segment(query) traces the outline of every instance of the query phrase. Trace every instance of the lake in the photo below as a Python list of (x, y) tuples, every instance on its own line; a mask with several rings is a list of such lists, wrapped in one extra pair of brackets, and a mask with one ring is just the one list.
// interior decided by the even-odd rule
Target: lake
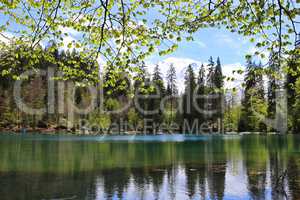
[(160, 199), (164, 200), (173, 199), (183, 200), (188, 199), (279, 199), (300, 199), (300, 137), (296, 135), (274, 135), (264, 136), (260, 135), (194, 136), (175, 135), (141, 136), (72, 136), (58, 135), (54, 136), (37, 134), (29, 135), (0, 134), (0, 196), (1, 200), (70, 199), (95, 199), (104, 200), (108, 199), (145, 200)]

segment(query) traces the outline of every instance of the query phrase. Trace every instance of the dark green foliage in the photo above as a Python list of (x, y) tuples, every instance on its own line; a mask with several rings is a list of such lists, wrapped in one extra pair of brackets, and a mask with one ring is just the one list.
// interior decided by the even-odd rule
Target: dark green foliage
[(147, 103), (146, 96), (148, 93), (150, 83), (149, 82), (149, 77), (148, 77), (146, 69), (144, 65), (142, 65), (139, 67), (139, 71), (137, 74), (134, 78), (135, 82), (134, 83), (134, 107), (135, 108), (137, 113), (139, 113), (139, 117), (142, 119), (145, 119), (146, 113), (142, 111), (145, 110), (147, 110)]
[(175, 68), (172, 63), (167, 73), (166, 80), (167, 78), (167, 85), (166, 94), (169, 99), (170, 100), (166, 103), (169, 103), (170, 107), (170, 116), (168, 122), (169, 123), (171, 123), (175, 121), (174, 116), (174, 106), (177, 106), (177, 102), (175, 96), (176, 94), (177, 96), (178, 92), (176, 81), (176, 73)]
[[(216, 64), (214, 62), (212, 57), (210, 57), (208, 65), (207, 83), (205, 89), (206, 87), (205, 92), (208, 98), (207, 99), (205, 103), (205, 106), (208, 112), (206, 116), (206, 119), (211, 121), (211, 123), (216, 124), (220, 121), (221, 121), (221, 125), (223, 120), (224, 89), (224, 79), (220, 60), (218, 57)], [(222, 131), (222, 129), (224, 128), (220, 127)]]
[[(268, 117), (272, 119), (275, 119), (276, 111), (276, 90), (280, 89), (279, 88), (279, 65), (277, 56), (275, 53), (271, 53), (269, 60), (269, 64), (267, 72), (268, 72), (268, 92), (267, 96), (268, 100)], [(271, 131), (276, 131), (276, 129), (272, 128), (271, 127)]]
[(182, 106), (183, 112), (183, 120), (185, 120), (185, 121), (181, 123), (188, 123), (189, 127), (193, 127), (192, 126), (195, 121), (194, 121), (196, 118), (196, 114), (194, 104), (194, 100), (193, 95), (195, 91), (196, 87), (196, 79), (193, 68), (194, 65), (190, 64), (187, 68), (186, 72), (185, 73), (185, 88), (182, 102), (183, 102)]
[(178, 91), (176, 83), (176, 72), (175, 68), (173, 64), (171, 64), (166, 76), (167, 82), (167, 83), (166, 95), (174, 95), (178, 94)]
[[(215, 111), (215, 115), (214, 113), (213, 118), (214, 121), (219, 120), (221, 121), (221, 124), (223, 124), (223, 120), (224, 104), (224, 80), (220, 59), (218, 56), (215, 70), (213, 76), (213, 81), (215, 89), (214, 93), (216, 96), (213, 100), (214, 107)], [(222, 126), (221, 129), (223, 130)]]
[(289, 128), (292, 133), (300, 133), (300, 81), (300, 72), (299, 68), (300, 64), (300, 59), (299, 55), (295, 55), (289, 59), (288, 65), (287, 80), (286, 86), (287, 90), (288, 106), (288, 113), (290, 124), (289, 123)]
[(215, 64), (212, 57), (210, 57), (208, 61), (208, 66), (207, 64), (208, 68), (207, 81), (207, 88), (209, 89), (209, 93), (212, 89), (213, 87), (214, 89), (214, 76), (215, 68)]
[(245, 84), (244, 96), (242, 100), (242, 111), (240, 120), (239, 125), (239, 131), (265, 131), (265, 127), (264, 123), (260, 117), (261, 116), (266, 116), (267, 112), (267, 107), (265, 99), (264, 87), (263, 76), (263, 69), (261, 63), (257, 65), (253, 62), (251, 60), (247, 60), (246, 73), (244, 82)]
[[(96, 107), (91, 114), (78, 114), (69, 107), (68, 96), (69, 90), (62, 94), (63, 99), (58, 98), (58, 83), (67, 89), (69, 85), (76, 85), (74, 100), (75, 106), (79, 108), (85, 108), (91, 100), (91, 96), (85, 85), (100, 86), (98, 80), (79, 75), (85, 73), (99, 73), (94, 70), (99, 67), (91, 60), (83, 61), (80, 52), (59, 50), (53, 41), (45, 49), (41, 47), (35, 51), (39, 50), (41, 55), (35, 59), (28, 57), (31, 50), (24, 46), (11, 47), (0, 53), (1, 76), (0, 81), (0, 127), (11, 129), (18, 127), (38, 128), (53, 127), (70, 127), (75, 129), (77, 124), (80, 120), (85, 119), (94, 124), (100, 125), (102, 133), (106, 131), (113, 132), (112, 122), (119, 125), (117, 131), (121, 132), (121, 120), (127, 120), (133, 126), (132, 130), (155, 133), (170, 128), (163, 129), (159, 126), (165, 123), (169, 125), (176, 122), (179, 127), (186, 123), (192, 128), (196, 119), (199, 125), (208, 121), (213, 126), (220, 121), (223, 130), (224, 123), (238, 124), (239, 131), (263, 131), (267, 129), (262, 117), (266, 116), (273, 118), (276, 111), (275, 92), (278, 87), (276, 73), (279, 67), (275, 56), (271, 56), (269, 66), (267, 70), (263, 68), (261, 63), (257, 64), (248, 59), (244, 83), (245, 87), (241, 105), (232, 100), (225, 113), (224, 100), (224, 80), (220, 58), (215, 61), (210, 56), (207, 72), (204, 65), (199, 67), (194, 64), (188, 65), (185, 75), (185, 88), (182, 95), (178, 95), (175, 67), (171, 65), (166, 76), (166, 85), (158, 65), (156, 66), (152, 75), (148, 74), (145, 65), (140, 65), (132, 81), (128, 70), (121, 65), (117, 68), (107, 65), (103, 79), (104, 97), (103, 104), (106, 110), (111, 111), (130, 105), (119, 113), (101, 113), (100, 107)], [(29, 106), (35, 108), (46, 108), (46, 113), (42, 115), (31, 115), (20, 112), (13, 99), (13, 86), (15, 79), (19, 79), (21, 73), (31, 68), (45, 70), (47, 75), (50, 75), (48, 69), (54, 70), (57, 77), (60, 81), (55, 83), (54, 102), (62, 101), (65, 106), (61, 109), (54, 107), (54, 113), (50, 113), (47, 101), (52, 94), (47, 92), (49, 80), (45, 76), (37, 77), (33, 76), (24, 78), (21, 91), (24, 102)], [(288, 103), (290, 130), (296, 133), (300, 132), (300, 102), (299, 59), (292, 57), (289, 59), (286, 85), (288, 96)], [(269, 78), (267, 96), (265, 92), (263, 77), (266, 71)], [(68, 125), (67, 121), (70, 112), (74, 112), (74, 124)], [(166, 96), (170, 96), (162, 105), (162, 101)], [(205, 95), (212, 95), (212, 98), (206, 98)], [(215, 111), (209, 114), (202, 111)], [(62, 72), (58, 78), (58, 71)], [(224, 121), (224, 111), (226, 116)]]
[(197, 109), (196, 111), (198, 120), (199, 119), (200, 124), (204, 122), (205, 120), (206, 115), (205, 114), (205, 99), (206, 101), (205, 94), (205, 86), (206, 88), (205, 81), (205, 68), (203, 64), (202, 64), (199, 71), (197, 82), (197, 96), (198, 94), (197, 103)]
[[(58, 50), (56, 45), (54, 42), (50, 42), (45, 49), (39, 48), (40, 56), (36, 58), (30, 57), (31, 49), (26, 46), (9, 46), (6, 51), (1, 51), (0, 58), (1, 72), (0, 83), (2, 90), (0, 100), (0, 119), (2, 120), (1, 127), (14, 127), (27, 126), (33, 128), (37, 128), (43, 123), (43, 128), (46, 126), (60, 126), (60, 118), (65, 118), (66, 115), (58, 112), (58, 89), (56, 84), (54, 84), (54, 91), (49, 95), (54, 95), (53, 97), (56, 104), (54, 113), (50, 113), (48, 102), (48, 85), (49, 81), (54, 79), (67, 80), (62, 85), (67, 86), (68, 82), (79, 83), (85, 84), (91, 82), (95, 82), (95, 80), (82, 79), (81, 73), (90, 73), (96, 65), (89, 60), (85, 61), (85, 62), (80, 59), (80, 54), (73, 49), (72, 53)], [(31, 115), (21, 112), (15, 103), (13, 95), (13, 87), (16, 79), (22, 79), (23, 82), (21, 90), (22, 99), (27, 106), (36, 109), (45, 108), (47, 112), (42, 115), (35, 114)], [(84, 107), (89, 100), (89, 96), (86, 90), (80, 87), (75, 90), (74, 102), (77, 107)], [(41, 70), (42, 74), (37, 76), (19, 76), (24, 72), (33, 68)], [(54, 74), (48, 74), (49, 70), (53, 70)], [(65, 100), (64, 104), (68, 104), (64, 93)], [(66, 108), (60, 112), (67, 112)], [(72, 73), (69, 73), (71, 69), (72, 67)]]
[(161, 103), (166, 94), (166, 92), (163, 79), (161, 74), (160, 69), (158, 65), (156, 65), (156, 67), (154, 69), (154, 73), (153, 73), (151, 86), (152, 86), (150, 93), (149, 106), (149, 110), (151, 113), (149, 116), (152, 122), (153, 120), (153, 126), (152, 126), (154, 130), (153, 131), (157, 132), (158, 130), (158, 128), (163, 121), (164, 120), (163, 116), (164, 117), (163, 113), (164, 111), (162, 106)]

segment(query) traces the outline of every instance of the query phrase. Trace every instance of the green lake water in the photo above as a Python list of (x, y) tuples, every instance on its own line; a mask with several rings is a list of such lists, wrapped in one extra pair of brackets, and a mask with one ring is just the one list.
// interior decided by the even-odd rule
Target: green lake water
[(163, 200), (208, 199), (226, 199), (230, 200), (239, 199), (300, 199), (300, 137), (295, 135), (282, 136), (278, 135), (262, 136), (256, 135), (234, 136), (185, 136), (181, 135), (137, 136), (76, 136), (22, 135), (0, 134), (0, 200), (71, 199), (100, 199), (150, 200), (159, 199)]

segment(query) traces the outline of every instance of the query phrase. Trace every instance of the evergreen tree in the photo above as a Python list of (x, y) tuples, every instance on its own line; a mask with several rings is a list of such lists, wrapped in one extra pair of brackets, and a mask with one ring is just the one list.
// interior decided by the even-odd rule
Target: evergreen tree
[(299, 135), (300, 131), (300, 79), (299, 77), (295, 84), (295, 95), (296, 99), (294, 103), (291, 107), (292, 109), (291, 113), (292, 119), (292, 133), (296, 134), (298, 133)]
[(296, 99), (296, 83), (299, 77), (300, 77), (299, 66), (299, 57), (297, 60), (296, 56), (292, 56), (294, 57), (289, 58), (288, 63), (287, 62), (288, 68), (287, 75), (286, 84), (288, 99), (288, 105), (290, 105), (290, 106), (294, 104)]
[(217, 89), (219, 89), (223, 88), (224, 84), (223, 74), (222, 73), (222, 69), (220, 59), (218, 56), (217, 60), (214, 73), (214, 84)]
[(214, 109), (214, 102), (210, 96), (210, 95), (214, 95), (214, 88), (215, 90), (214, 82), (215, 64), (212, 57), (210, 57), (208, 61), (208, 70), (207, 79), (206, 90), (207, 98), (205, 104), (206, 109), (209, 113), (207, 114), (206, 118), (210, 120), (213, 120), (213, 116), (210, 112)]
[(263, 131), (267, 128), (264, 123), (258, 115), (267, 116), (267, 106), (265, 102), (264, 94), (263, 69), (261, 63), (258, 66), (249, 59), (247, 62), (246, 73), (244, 82), (245, 86), (244, 96), (242, 102), (242, 111), (241, 118), (239, 124), (239, 131)]
[(195, 118), (195, 112), (193, 99), (193, 95), (196, 87), (196, 83), (195, 76), (192, 65), (191, 63), (187, 68), (185, 75), (185, 88), (183, 96), (183, 109), (182, 107), (183, 113), (183, 117), (184, 123), (188, 122), (186, 123), (190, 126), (188, 127), (193, 127), (193, 125)]
[(178, 91), (176, 83), (176, 72), (175, 68), (173, 64), (171, 64), (169, 70), (167, 72), (167, 77), (166, 75), (167, 83), (167, 89), (166, 94), (169, 98), (170, 96), (170, 121), (173, 121), (173, 107), (176, 101), (175, 102), (174, 96), (178, 94)]
[(249, 100), (250, 96), (250, 92), (251, 88), (255, 88), (254, 69), (253, 64), (251, 59), (248, 59), (247, 61), (246, 68), (246, 72), (244, 80), (245, 89), (244, 92), (244, 96), (242, 100), (242, 114), (239, 124), (238, 130), (241, 131), (245, 131), (249, 130), (250, 132), (250, 127), (249, 116), (248, 114), (250, 113), (249, 106), (250, 108), (251, 104)]
[(199, 71), (197, 82), (197, 96), (198, 94), (197, 103), (197, 109), (196, 111), (197, 115), (198, 120), (199, 118), (199, 123), (202, 124), (205, 120), (205, 68), (203, 64), (202, 64)]
[[(221, 126), (223, 126), (223, 119), (224, 93), (223, 89), (224, 85), (224, 80), (222, 72), (221, 61), (220, 63), (220, 59), (218, 56), (213, 77), (213, 81), (215, 89), (215, 91), (213, 92), (216, 96), (214, 99), (213, 104), (215, 105), (213, 105), (216, 111), (215, 115), (214, 113), (213, 121), (215, 122), (218, 120), (220, 120), (221, 124)], [(221, 130), (223, 130), (223, 127), (221, 127), (220, 126)]]
[(150, 79), (146, 69), (146, 67), (145, 65), (141, 65), (140, 67), (139, 65), (139, 71), (134, 78), (135, 82), (134, 80), (134, 106), (141, 119), (145, 120), (146, 116), (146, 112), (148, 108), (147, 109), (148, 104), (146, 96), (149, 92), (150, 84)]
[(167, 80), (167, 89), (166, 94), (172, 96), (178, 94), (178, 91), (176, 81), (177, 77), (176, 79), (176, 72), (175, 68), (173, 64), (171, 64), (167, 72), (166, 78)]
[(273, 118), (275, 117), (276, 109), (276, 91), (278, 88), (277, 78), (276, 78), (278, 74), (279, 68), (277, 57), (275, 53), (271, 53), (270, 56), (269, 60), (268, 73), (268, 113), (268, 117)]
[(152, 128), (153, 126), (153, 131), (158, 131), (158, 128), (163, 121), (163, 114), (164, 110), (162, 110), (161, 105), (162, 100), (164, 97), (166, 93), (164, 83), (160, 69), (158, 65), (155, 66), (152, 78), (152, 88), (150, 93), (152, 96), (149, 101), (149, 111), (151, 112), (155, 112), (155, 113), (150, 115), (151, 118), (153, 122)]
[(289, 124), (289, 128), (292, 133), (299, 133), (300, 131), (300, 102), (299, 98), (300, 96), (300, 73), (299, 69), (300, 61), (299, 56), (292, 56), (294, 57), (289, 58), (288, 65), (288, 69), (286, 83), (288, 102), (288, 112)]
[(257, 95), (262, 99), (265, 99), (265, 90), (264, 85), (263, 74), (264, 72), (263, 67), (261, 62), (259, 62), (258, 66), (257, 64), (255, 69), (256, 83), (256, 89), (258, 93)]
[(207, 64), (208, 68), (207, 81), (207, 87), (211, 90), (213, 87), (214, 89), (214, 76), (215, 68), (215, 64), (213, 60), (212, 56), (211, 56), (208, 61), (208, 66)]
[(158, 94), (159, 92), (161, 97), (162, 97), (166, 95), (166, 90), (164, 84), (163, 78), (160, 70), (159, 65), (156, 65), (156, 67), (154, 69), (152, 81), (155, 86), (155, 90), (157, 90)]

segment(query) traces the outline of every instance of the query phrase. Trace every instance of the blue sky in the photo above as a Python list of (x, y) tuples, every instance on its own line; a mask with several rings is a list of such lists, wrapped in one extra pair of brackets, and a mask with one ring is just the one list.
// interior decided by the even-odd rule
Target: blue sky
[(217, 29), (210, 28), (199, 30), (194, 36), (194, 41), (183, 41), (179, 43), (179, 47), (176, 52), (163, 57), (157, 55), (153, 56), (149, 59), (151, 62), (155, 62), (160, 61), (168, 57), (182, 57), (201, 61), (206, 62), (211, 55), (215, 58), (219, 56), (223, 62), (228, 64), (233, 63), (239, 62), (241, 63), (245, 62), (245, 54), (249, 53), (253, 48), (253, 44), (250, 43), (247, 38), (244, 38), (236, 33), (232, 33), (224, 29)]

